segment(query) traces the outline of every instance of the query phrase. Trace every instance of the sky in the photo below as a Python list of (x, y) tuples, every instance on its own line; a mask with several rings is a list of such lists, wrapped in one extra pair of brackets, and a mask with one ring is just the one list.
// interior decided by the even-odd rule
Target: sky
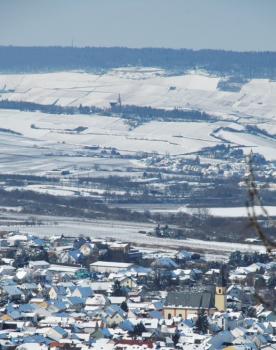
[(53, 45), (72, 46), (105, 46), (146, 47), (159, 47), (200, 49), (205, 48), (244, 51), (264, 51), (268, 50), (276, 51), (276, 0), (0, 0), (0, 45), (37, 46), (48, 46)]

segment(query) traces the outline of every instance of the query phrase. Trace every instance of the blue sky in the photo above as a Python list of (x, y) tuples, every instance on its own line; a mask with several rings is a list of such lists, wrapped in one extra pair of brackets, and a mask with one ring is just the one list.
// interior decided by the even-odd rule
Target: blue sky
[(197, 49), (204, 48), (246, 51), (251, 50), (276, 50), (276, 0), (0, 0), (0, 45), (44, 45), (58, 45), (69, 46), (73, 40), (75, 46), (109, 46), (152, 47), (191, 48)]

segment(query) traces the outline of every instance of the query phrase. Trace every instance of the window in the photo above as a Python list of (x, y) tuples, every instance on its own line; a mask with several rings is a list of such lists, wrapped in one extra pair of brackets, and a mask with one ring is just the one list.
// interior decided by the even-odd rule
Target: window
[(171, 313), (168, 314), (168, 319), (171, 319)]

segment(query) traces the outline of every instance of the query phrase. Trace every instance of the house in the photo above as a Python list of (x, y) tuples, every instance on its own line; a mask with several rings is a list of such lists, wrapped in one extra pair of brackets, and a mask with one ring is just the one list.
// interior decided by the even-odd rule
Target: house
[(120, 306), (122, 303), (126, 301), (126, 297), (122, 296), (112, 296), (108, 297), (108, 299), (111, 304), (115, 304)]
[(78, 297), (70, 297), (69, 296), (68, 301), (70, 305), (69, 308), (70, 310), (74, 310), (81, 311), (81, 310), (85, 304), (85, 299)]
[(86, 300), (86, 306), (90, 306), (95, 307), (99, 306), (104, 306), (108, 303), (110, 302), (108, 300), (104, 295), (100, 294), (94, 294), (94, 296), (92, 297), (88, 297)]
[(53, 286), (49, 291), (49, 298), (52, 299), (56, 299), (60, 296), (64, 296), (68, 293), (66, 293), (66, 289), (63, 287)]
[(0, 275), (3, 276), (12, 276), (14, 275), (16, 271), (15, 267), (14, 267), (10, 265), (1, 265), (0, 268)]
[(222, 348), (227, 348), (227, 345), (225, 344), (232, 344), (235, 338), (231, 332), (227, 331), (222, 331), (215, 335), (208, 341), (210, 350), (211, 349), (214, 350)]
[(30, 236), (29, 239), (29, 245), (33, 247), (37, 247), (44, 248), (46, 244), (45, 240), (42, 239), (38, 237), (32, 236)]
[(24, 242), (24, 243), (28, 241), (27, 235), (21, 234), (23, 235), (19, 234), (14, 234), (10, 236), (7, 238), (8, 244), (12, 246), (16, 246), (21, 243)]
[(39, 342), (29, 342), (31, 343), (26, 343), (22, 344), (15, 348), (18, 350), (34, 350), (32, 349), (41, 350), (48, 350), (48, 346), (46, 344), (42, 344)]
[(152, 341), (148, 340), (144, 340), (128, 339), (120, 339), (122, 340), (117, 340), (114, 349), (118, 350), (129, 349), (145, 349), (143, 350), (150, 349), (154, 349), (154, 345)]
[(9, 299), (13, 300), (16, 299), (20, 299), (22, 295), (22, 291), (19, 289), (18, 289), (16, 285), (7, 285), (2, 287), (0, 288), (2, 288), (1, 292), (1, 296), (5, 296)]
[(72, 293), (71, 294), (72, 298), (73, 297), (88, 298), (93, 296), (94, 293), (93, 292), (91, 288), (89, 287), (76, 287)]
[(74, 264), (72, 265), (81, 264), (83, 261), (84, 257), (80, 250), (76, 249), (70, 249), (72, 250), (61, 252), (61, 253), (59, 257), (59, 261), (63, 264)]
[(71, 266), (63, 265), (51, 264), (49, 268), (48, 267), (48, 271), (54, 274), (66, 273), (68, 275), (75, 275), (77, 272), (82, 270), (82, 268), (78, 266)]
[(166, 257), (160, 257), (162, 258), (158, 258), (153, 261), (151, 265), (152, 268), (166, 269), (170, 269), (172, 270), (177, 268), (178, 266), (175, 262), (175, 261), (170, 258)]
[(58, 326), (49, 329), (47, 333), (47, 337), (56, 341), (60, 341), (62, 339), (67, 337), (68, 335), (67, 331), (66, 331), (62, 328)]
[(134, 264), (130, 263), (114, 262), (100, 261), (96, 261), (98, 262), (91, 263), (90, 266), (90, 270), (91, 272), (104, 273), (114, 273), (118, 272), (122, 270), (128, 270), (132, 268)]
[(49, 306), (48, 305), (47, 301), (43, 298), (32, 298), (29, 302), (32, 304), (36, 305), (40, 308), (45, 309)]
[(181, 251), (176, 254), (176, 259), (181, 263), (188, 261), (192, 259), (194, 253), (188, 252), (190, 251), (181, 250), (183, 251)]
[(29, 261), (29, 267), (32, 269), (48, 269), (50, 265), (49, 263), (43, 260), (39, 260), (41, 261)]
[[(91, 333), (91, 337), (96, 340), (106, 338), (112, 338), (112, 334), (110, 332), (107, 328), (101, 328), (97, 327), (93, 333)], [(104, 346), (99, 348), (100, 349), (108, 349), (106, 346), (106, 343), (102, 343), (100, 344)], [(109, 349), (114, 349), (113, 344)]]
[(93, 291), (96, 293), (106, 294), (106, 295), (112, 292), (113, 284), (113, 282), (111, 281), (95, 281), (97, 282), (92, 282), (90, 285)]
[(106, 316), (105, 318), (108, 326), (118, 325), (122, 322), (123, 322), (127, 315), (126, 314), (119, 306), (115, 305), (111, 305), (105, 310), (106, 314)]
[(121, 261), (125, 261), (128, 257), (128, 256), (130, 249), (130, 244), (128, 243), (113, 242), (109, 244), (108, 245), (108, 255), (110, 260)]
[(137, 284), (135, 280), (134, 279), (134, 278), (127, 276), (120, 276), (122, 277), (118, 278), (119, 281), (121, 286), (124, 287), (131, 289), (136, 288), (137, 286)]
[(264, 322), (276, 322), (276, 312), (272, 311), (265, 311), (261, 313), (258, 316), (259, 320), (260, 320)]

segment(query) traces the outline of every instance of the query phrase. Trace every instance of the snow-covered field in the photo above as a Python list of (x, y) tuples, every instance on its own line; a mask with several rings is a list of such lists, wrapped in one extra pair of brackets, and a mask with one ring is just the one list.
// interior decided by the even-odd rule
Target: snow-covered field
[[(43, 226), (34, 226), (30, 227), (22, 225), (6, 226), (0, 226), (1, 230), (12, 230), (44, 236), (59, 235), (63, 234), (70, 235), (82, 235), (89, 236), (93, 238), (110, 239), (114, 239), (132, 243), (138, 245), (155, 247), (159, 247), (163, 249), (174, 249), (179, 250), (187, 248), (193, 251), (203, 251), (208, 258), (209, 254), (213, 258), (226, 261), (230, 253), (237, 250), (244, 252), (252, 252), (257, 251), (261, 252), (266, 249), (262, 246), (250, 244), (218, 242), (211, 242), (194, 239), (181, 240), (165, 238), (158, 238), (139, 233), (142, 230), (147, 232), (154, 230), (154, 225), (143, 223), (117, 221), (97, 220), (80, 220), (76, 218), (44, 217), (38, 217), (47, 225)], [(19, 214), (19, 217), (25, 218), (27, 216)]]
[[(246, 208), (244, 205), (244, 207), (215, 208), (215, 207), (211, 208), (207, 208), (209, 215), (215, 216), (218, 217), (247, 217), (248, 213)], [(196, 208), (181, 207), (176, 210), (176, 211), (181, 212), (192, 213), (196, 213)], [(266, 210), (267, 210), (270, 216), (275, 217), (276, 215), (276, 207), (274, 206), (266, 206)], [(259, 207), (255, 207), (256, 213), (259, 216), (263, 214), (262, 209)]]
[[(97, 188), (93, 188), (69, 186), (64, 185), (58, 186), (44, 184), (42, 185), (28, 185), (20, 187), (18, 186), (9, 186), (5, 187), (5, 191), (10, 191), (23, 189), (27, 191), (32, 191), (44, 194), (47, 194), (57, 196), (80, 196), (99, 197), (107, 191)], [(126, 191), (112, 190), (112, 194), (124, 195)], [(0, 209), (1, 211), (1, 206)]]
[(142, 106), (149, 106), (169, 109), (177, 107), (202, 110), (212, 113), (228, 116), (232, 115), (239, 116), (252, 116), (267, 120), (276, 118), (276, 82), (265, 79), (254, 79), (244, 84), (239, 92), (222, 91), (218, 89), (218, 84), (222, 78), (197, 72), (193, 72), (180, 75), (168, 75), (165, 71), (158, 69), (129, 68), (115, 69), (101, 74), (78, 72), (62, 72), (38, 74), (16, 74), (0, 75), (0, 89), (13, 90), (15, 91), (2, 93), (2, 97), (10, 100), (35, 102), (43, 104), (55, 104), (66, 106), (92, 105), (102, 107), (108, 107), (110, 102), (117, 100), (120, 93), (123, 104), (132, 104)]
[[(148, 210), (153, 213), (175, 213), (182, 212), (194, 215), (200, 215), (201, 210), (198, 208), (193, 208), (186, 206), (180, 206), (176, 204), (126, 204), (119, 207), (131, 210), (143, 212), (146, 210)], [(246, 217), (249, 215), (245, 206), (241, 207), (221, 207), (203, 208), (206, 209), (205, 213), (216, 217), (226, 217), (230, 218)], [(276, 217), (276, 206), (266, 206), (265, 208), (271, 217)], [(260, 207), (256, 206), (255, 208), (257, 216), (261, 216), (263, 213)]]
[[(206, 147), (211, 147), (224, 142), (224, 138), (233, 145), (244, 146), (244, 151), (248, 153), (251, 149), (262, 154), (269, 160), (276, 160), (276, 140), (262, 136), (256, 136), (241, 132), (229, 131), (228, 127), (234, 130), (243, 130), (243, 126), (233, 122), (219, 121), (214, 123), (202, 122), (166, 122), (154, 121), (144, 124), (132, 129), (121, 118), (96, 115), (87, 116), (83, 115), (60, 115), (44, 114), (40, 112), (23, 112), (12, 110), (0, 110), (0, 124), (6, 131), (0, 131), (0, 172), (23, 173), (44, 174), (55, 169), (71, 169), (75, 166), (79, 168), (89, 168), (95, 163), (95, 159), (82, 157), (90, 153), (83, 148), (97, 145), (103, 148), (116, 148), (121, 154), (131, 154), (139, 152), (156, 152), (160, 154), (169, 154), (173, 156), (180, 156), (199, 151)], [(87, 128), (81, 132), (73, 131), (79, 127)], [(136, 161), (134, 166), (141, 167), (144, 165)], [(118, 169), (125, 170), (118, 163)], [(21, 135), (12, 134), (9, 130), (20, 134)]]
[[(0, 99), (66, 106), (87, 106), (109, 107), (111, 102), (117, 101), (119, 94), (124, 105), (148, 106), (167, 109), (179, 108), (203, 111), (217, 116), (219, 120), (215, 122), (179, 122), (153, 121), (132, 127), (124, 120), (115, 115), (111, 117), (102, 115), (56, 115), (37, 112), (26, 112), (0, 109), (0, 173), (39, 175), (60, 175), (62, 171), (70, 171), (71, 184), (61, 183), (57, 186), (47, 183), (6, 186), (7, 191), (18, 188), (56, 195), (69, 196), (101, 196), (105, 188), (82, 188), (74, 184), (74, 176), (88, 175), (102, 177), (110, 175), (135, 176), (144, 172), (146, 165), (142, 160), (112, 158), (109, 152), (113, 147), (123, 155), (134, 155), (142, 152), (169, 155), (176, 162), (181, 158), (198, 152), (205, 148), (227, 143), (232, 146), (241, 146), (246, 154), (252, 150), (264, 155), (266, 159), (276, 161), (276, 82), (263, 79), (255, 79), (243, 84), (239, 92), (221, 91), (218, 86), (222, 78), (199, 72), (192, 72), (180, 75), (171, 75), (160, 69), (129, 68), (110, 70), (102, 74), (78, 72), (62, 72), (39, 74), (0, 74)], [(32, 231), (40, 235), (51, 234), (88, 234), (92, 237), (111, 238), (119, 239), (142, 245), (146, 240), (149, 245), (175, 249), (189, 248), (209, 251), (209, 255), (229, 253), (234, 250), (248, 251), (263, 249), (258, 246), (188, 240), (157, 239), (139, 234), (138, 230), (151, 230), (153, 225), (116, 222), (84, 221), (53, 218), (49, 220), (49, 225), (38, 227), (12, 227), (27, 232)], [(216, 216), (235, 217), (247, 215), (245, 208), (210, 208), (210, 214)], [(190, 211), (191, 209), (179, 206), (172, 208), (148, 208), (153, 211), (167, 212)], [(249, 133), (246, 128), (247, 124), (256, 125), (270, 135)], [(268, 210), (272, 216), (276, 216), (276, 208), (271, 206)], [(118, 189), (117, 194), (125, 194)], [(11, 210), (2, 208), (5, 213)], [(142, 211), (147, 207), (143, 204)], [(54, 219), (59, 225), (53, 224)], [(208, 158), (211, 164), (213, 160)]]
[[(13, 137), (21, 143), (23, 139), (29, 145), (34, 145), (39, 140), (38, 146), (47, 146), (55, 144), (71, 145), (75, 145), (79, 147), (98, 145), (102, 147), (114, 147), (123, 152), (138, 152), (140, 151), (176, 154), (180, 154), (198, 151), (203, 147), (212, 146), (220, 142), (215, 137), (211, 136), (212, 132), (220, 126), (215, 123), (199, 122), (162, 122), (154, 121), (140, 126), (134, 129), (130, 129), (128, 125), (120, 118), (95, 115), (90, 116), (78, 115), (59, 115), (45, 114), (38, 112), (24, 112), (9, 110), (0, 110), (0, 124), (13, 131), (22, 134), (23, 137), (9, 134), (9, 138)], [(87, 129), (79, 133), (73, 131), (79, 127), (83, 127)], [(6, 137), (7, 133), (2, 134), (0, 130), (1, 138)], [(63, 146), (59, 145), (58, 148), (63, 148)]]
[[(276, 132), (276, 82), (263, 79), (251, 80), (244, 84), (239, 92), (222, 91), (217, 87), (222, 78), (199, 72), (192, 72), (181, 75), (168, 75), (165, 71), (158, 69), (128, 67), (112, 70), (101, 74), (80, 72), (62, 72), (38, 74), (0, 74), (0, 99), (35, 102), (41, 104), (54, 104), (66, 106), (92, 105), (102, 107), (109, 107), (110, 103), (116, 101), (120, 93), (123, 104), (130, 104), (170, 109), (177, 107), (204, 111), (220, 117), (221, 121), (216, 123), (200, 122), (162, 122), (154, 121), (131, 130), (125, 121), (115, 117), (75, 115), (71, 116), (43, 114), (39, 112), (32, 113), (0, 110), (0, 126), (7, 129), (23, 134), (19, 136), (0, 133), (0, 140), (3, 153), (6, 149), (12, 154), (18, 144), (24, 155), (44, 153), (42, 149), (35, 151), (34, 147), (44, 147), (56, 150), (70, 150), (85, 146), (98, 145), (105, 147), (115, 147), (121, 152), (156, 152), (164, 154), (179, 155), (199, 151), (204, 147), (213, 146), (222, 142), (244, 146), (247, 153), (251, 149), (262, 154), (269, 160), (276, 160), (276, 142), (273, 136)], [(272, 135), (272, 137), (248, 134), (244, 128), (248, 123), (257, 125)], [(80, 132), (73, 131), (79, 127), (87, 128)]]
[[(39, 112), (23, 112), (11, 110), (0, 110), (0, 124), (4, 128), (20, 134), (16, 135), (6, 131), (0, 133), (0, 172), (44, 174), (55, 169), (91, 168), (94, 163), (100, 163), (93, 158), (82, 157), (84, 155), (89, 156), (89, 152), (83, 148), (98, 145), (102, 148), (114, 147), (122, 153), (153, 152), (164, 154), (179, 155), (198, 151), (204, 147), (216, 145), (219, 141), (210, 134), (218, 127), (209, 123), (178, 123), (152, 122), (131, 130), (123, 120), (119, 118), (94, 115), (90, 116), (78, 115), (73, 116), (44, 114)], [(142, 167), (142, 164), (137, 161), (129, 162), (129, 166)], [(81, 126), (87, 129), (80, 133), (71, 131)], [(117, 168), (122, 171), (125, 167), (117, 160)]]

